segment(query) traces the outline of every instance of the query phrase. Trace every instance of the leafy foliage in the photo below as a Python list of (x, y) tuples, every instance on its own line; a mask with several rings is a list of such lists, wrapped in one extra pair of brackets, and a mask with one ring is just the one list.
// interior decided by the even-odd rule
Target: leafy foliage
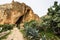
[(39, 30), (37, 29), (37, 25), (38, 25), (36, 21), (33, 20), (24, 24), (24, 29), (25, 35), (27, 38), (27, 40), (39, 40), (40, 38), (39, 34)]
[[(40, 24), (35, 21), (29, 21), (31, 22), (26, 22), (24, 25), (24, 31), (23, 29), (24, 37), (28, 38), (26, 39), (29, 40), (41, 40), (39, 39), (46, 40), (58, 40), (59, 38), (55, 35), (54, 34), (52, 31), (52, 29), (48, 27), (49, 28), (42, 27), (41, 24), (39, 25)], [(43, 24), (42, 23), (42, 25), (43, 25)]]
[(42, 23), (43, 28), (44, 26), (48, 28), (51, 28), (54, 33), (56, 34), (60, 34), (60, 6), (57, 1), (55, 1), (53, 6), (49, 8), (48, 7), (48, 12), (46, 16), (42, 17), (43, 22)]
[(10, 25), (11, 24), (3, 24), (5, 25), (0, 25), (0, 33), (5, 31), (13, 29), (14, 24)]

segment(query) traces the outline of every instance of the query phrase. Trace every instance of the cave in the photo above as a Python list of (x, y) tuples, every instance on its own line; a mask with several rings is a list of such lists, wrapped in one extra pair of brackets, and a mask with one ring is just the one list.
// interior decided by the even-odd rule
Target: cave
[(22, 15), (20, 18), (19, 16), (19, 18), (16, 22), (15, 24), (18, 26), (22, 21), (23, 17)]
[(29, 15), (30, 10), (28, 9), (26, 13), (27, 14), (22, 15), (16, 22), (15, 24), (17, 24), (17, 28), (20, 24), (20, 22), (21, 24), (24, 16), (27, 17), (28, 13)]

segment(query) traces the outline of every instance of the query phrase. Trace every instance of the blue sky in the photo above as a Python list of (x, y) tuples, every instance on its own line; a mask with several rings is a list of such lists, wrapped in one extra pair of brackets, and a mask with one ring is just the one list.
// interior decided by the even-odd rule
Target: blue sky
[[(59, 4), (60, 2), (60, 0), (14, 0), (22, 3), (23, 2), (27, 5), (31, 7), (35, 14), (39, 15), (40, 17), (43, 16), (47, 14), (47, 9), (54, 4), (54, 1), (58, 1)], [(11, 0), (0, 0), (0, 4), (11, 3), (13, 1)]]

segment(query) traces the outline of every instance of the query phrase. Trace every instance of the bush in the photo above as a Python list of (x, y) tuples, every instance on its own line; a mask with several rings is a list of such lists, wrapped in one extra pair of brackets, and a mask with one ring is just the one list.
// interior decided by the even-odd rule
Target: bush
[(10, 30), (13, 29), (14, 24), (3, 24), (5, 25), (0, 25), (0, 33), (4, 31)]
[(39, 30), (37, 28), (37, 22), (33, 20), (29, 22), (26, 22), (24, 25), (24, 34), (27, 39), (28, 40), (39, 40), (40, 39)]

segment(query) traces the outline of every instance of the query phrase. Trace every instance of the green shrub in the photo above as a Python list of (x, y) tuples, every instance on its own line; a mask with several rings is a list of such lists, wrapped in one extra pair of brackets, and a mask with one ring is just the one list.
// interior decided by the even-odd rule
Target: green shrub
[(26, 22), (24, 25), (24, 30), (25, 34), (24, 34), (27, 39), (28, 40), (39, 40), (40, 39), (39, 30), (37, 28), (37, 22), (33, 20), (29, 22)]
[(5, 25), (0, 25), (0, 33), (4, 31), (10, 30), (13, 29), (14, 24), (3, 24)]

